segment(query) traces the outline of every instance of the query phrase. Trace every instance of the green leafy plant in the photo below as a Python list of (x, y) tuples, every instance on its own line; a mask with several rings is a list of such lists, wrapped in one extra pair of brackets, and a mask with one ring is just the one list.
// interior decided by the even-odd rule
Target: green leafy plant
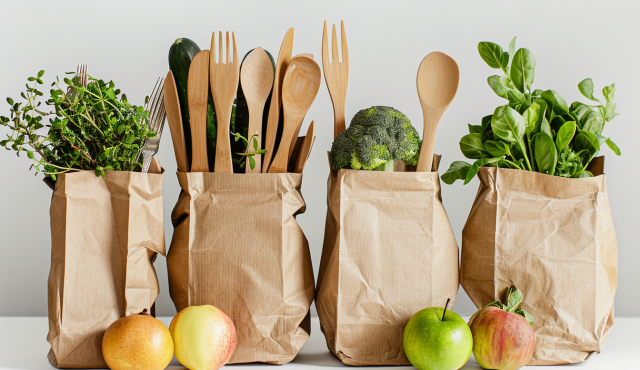
[[(44, 102), (50, 109), (43, 109), (39, 99), (45, 95), (37, 89), (43, 82), (44, 71), (40, 71), (36, 77), (29, 77), (25, 92), (20, 93), (24, 102), (16, 102), (10, 98), (6, 98), (10, 108), (10, 117), (0, 116), (0, 125), (7, 127), (10, 131), (5, 140), (0, 141), (0, 146), (15, 151), (18, 156), (23, 152), (33, 161), (32, 168), (55, 180), (58, 174), (72, 171), (87, 170), (95, 170), (96, 176), (105, 176), (105, 170), (134, 171), (141, 168), (141, 162), (136, 160), (136, 156), (146, 138), (155, 136), (144, 123), (149, 114), (143, 107), (130, 104), (124, 94), (119, 98), (120, 92), (112, 82), (107, 83), (90, 77), (87, 86), (83, 87), (76, 76), (72, 79), (64, 78), (64, 82), (70, 87), (64, 91), (58, 78), (52, 83), (49, 98)], [(48, 117), (49, 124), (43, 124), (43, 117)], [(46, 134), (41, 131), (48, 127)]]
[(593, 103), (589, 105), (577, 101), (569, 105), (559, 93), (553, 90), (532, 90), (535, 74), (536, 60), (534, 54), (526, 48), (515, 49), (515, 36), (509, 45), (509, 50), (505, 51), (497, 44), (489, 42), (480, 42), (477, 48), (482, 59), (492, 68), (501, 70), (503, 74), (488, 77), (488, 84), (497, 95), (507, 100), (507, 104), (497, 107), (493, 114), (483, 117), (480, 125), (468, 125), (469, 131), (460, 141), (460, 149), (465, 157), (477, 160), (472, 164), (456, 160), (442, 176), (444, 183), (451, 184), (460, 178), (466, 185), (473, 179), (481, 167), (488, 166), (534, 171), (562, 177), (576, 178), (593, 176), (586, 168), (605, 144), (617, 155), (621, 154), (619, 148), (610, 138), (603, 135), (604, 126), (619, 114), (615, 113), (616, 105), (613, 101), (615, 90), (615, 83), (603, 88), (604, 103), (594, 96), (594, 83), (589, 77), (578, 84), (579, 91)]
[(265, 154), (266, 150), (264, 149), (249, 151), (249, 141), (252, 140), (254, 149), (259, 147), (258, 139), (258, 135), (254, 134), (249, 140), (239, 133), (233, 133), (236, 142), (241, 139), (244, 142), (245, 152), (235, 153), (241, 157), (237, 158), (233, 158), (233, 162), (239, 165), (240, 168), (244, 168), (245, 164), (248, 159), (250, 167), (253, 170), (255, 167), (255, 161), (254, 156), (257, 154)]

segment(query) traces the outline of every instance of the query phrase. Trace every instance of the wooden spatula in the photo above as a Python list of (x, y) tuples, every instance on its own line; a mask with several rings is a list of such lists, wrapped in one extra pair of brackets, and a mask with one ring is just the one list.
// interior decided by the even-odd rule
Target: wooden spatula
[[(239, 62), (235, 34), (232, 32), (233, 44), (233, 62), (230, 61), (231, 51), (229, 40), (229, 32), (226, 33), (226, 62), (224, 64), (222, 38), (222, 32), (220, 32), (217, 56), (218, 58), (217, 63), (215, 56), (210, 57), (210, 74), (211, 88), (216, 112), (217, 126), (216, 156), (215, 161), (214, 172), (219, 173), (233, 173), (233, 169), (229, 133), (229, 129), (233, 102), (236, 95), (239, 77)], [(212, 32), (211, 49), (215, 55), (216, 45), (216, 32)]]
[(168, 124), (170, 128), (174, 149), (177, 165), (178, 172), (189, 172), (189, 167), (188, 160), (182, 122), (182, 118), (177, 89), (172, 71), (169, 71), (165, 79), (164, 86), (164, 100)]
[[(274, 72), (272, 62), (268, 55), (262, 48), (258, 47), (251, 52), (245, 59), (243, 63), (240, 76), (240, 80), (247, 103), (249, 114), (249, 122), (247, 135), (249, 151), (259, 150), (262, 139), (262, 118), (265, 103), (272, 89), (274, 78)], [(254, 155), (255, 167), (246, 166), (246, 173), (261, 173), (261, 154)], [(258, 135), (257, 140), (250, 140), (254, 133)], [(257, 141), (259, 147), (254, 147), (254, 141)]]
[(299, 57), (291, 60), (287, 69), (283, 83), (282, 96), (284, 116), (284, 124), (281, 142), (277, 153), (269, 170), (270, 173), (286, 173), (289, 156), (289, 151), (293, 136), (299, 122), (303, 119), (314, 100), (318, 92), (321, 80), (321, 72), (319, 66), (312, 59), (304, 57)]
[(315, 125), (313, 120), (308, 129), (304, 140), (299, 152), (296, 164), (296, 168), (295, 173), (302, 173), (307, 161), (312, 148), (315, 137)]
[(274, 155), (275, 144), (278, 128), (281, 105), (282, 104), (281, 95), (282, 83), (283, 83), (286, 70), (291, 59), (294, 35), (294, 28), (290, 28), (287, 32), (281, 46), (278, 57), (272, 94), (265, 136), (265, 146), (266, 152), (263, 159), (262, 172), (267, 173)]
[(432, 168), (433, 157), (436, 135), (438, 124), (443, 114), (453, 100), (457, 91), (459, 80), (459, 69), (457, 64), (452, 58), (445, 54), (440, 52), (432, 52), (423, 59), (419, 67), (417, 75), (417, 88), (420, 101), (422, 107), (424, 123), (423, 142), (420, 151), (416, 172), (430, 172)]
[(192, 157), (191, 172), (209, 172), (209, 167), (207, 153), (206, 133), (207, 127), (207, 105), (209, 82), (209, 50), (203, 50), (197, 54), (192, 61), (189, 69), (188, 80), (188, 97), (192, 143)]

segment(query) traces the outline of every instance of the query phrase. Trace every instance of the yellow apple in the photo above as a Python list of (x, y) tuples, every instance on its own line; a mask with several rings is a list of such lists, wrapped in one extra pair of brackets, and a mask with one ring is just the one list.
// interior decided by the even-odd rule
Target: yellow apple
[(176, 358), (182, 365), (191, 370), (216, 370), (225, 365), (231, 357), (236, 347), (236, 331), (233, 321), (220, 309), (211, 305), (191, 306), (183, 309), (172, 320), (169, 330), (173, 338)]

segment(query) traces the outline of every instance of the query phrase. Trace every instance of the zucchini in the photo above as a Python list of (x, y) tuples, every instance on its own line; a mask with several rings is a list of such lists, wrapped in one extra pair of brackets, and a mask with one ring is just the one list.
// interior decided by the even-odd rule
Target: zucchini
[(192, 150), (191, 147), (191, 135), (188, 102), (188, 75), (191, 62), (194, 56), (201, 50), (195, 42), (187, 38), (178, 38), (170, 47), (168, 58), (169, 67), (173, 74), (178, 92), (182, 117), (183, 128), (189, 166), (191, 163)]

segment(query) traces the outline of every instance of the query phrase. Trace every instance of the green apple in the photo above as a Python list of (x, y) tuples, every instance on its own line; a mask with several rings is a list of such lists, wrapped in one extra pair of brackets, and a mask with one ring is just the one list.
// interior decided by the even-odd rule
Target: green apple
[(405, 327), (403, 334), (403, 344), (404, 350), (411, 364), (420, 370), (456, 370), (462, 367), (468, 360), (473, 348), (473, 339), (471, 331), (468, 325), (460, 316), (453, 312), (448, 311), (444, 308), (438, 307), (425, 308), (414, 314)]

